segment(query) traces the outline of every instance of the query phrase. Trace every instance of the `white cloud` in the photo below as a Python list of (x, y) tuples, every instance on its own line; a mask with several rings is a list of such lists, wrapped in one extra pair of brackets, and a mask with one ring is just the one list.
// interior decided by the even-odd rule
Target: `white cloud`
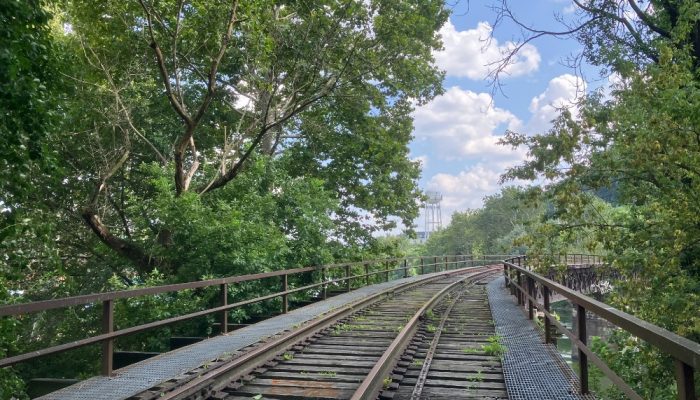
[[(508, 41), (500, 46), (496, 39), (490, 37), (493, 28), (486, 22), (479, 22), (476, 28), (458, 32), (449, 19), (440, 31), (445, 49), (435, 54), (437, 65), (446, 71), (447, 75), (461, 77), (467, 77), (474, 80), (483, 80), (496, 65), (493, 65), (514, 49), (515, 43)], [(519, 51), (510, 64), (504, 70), (504, 77), (509, 76), (513, 77), (527, 74), (537, 70), (541, 59), (540, 55), (536, 47), (530, 44), (526, 44)]]
[(419, 156), (412, 158), (412, 161), (416, 161), (420, 162), (421, 166), (421, 167), (424, 171), (428, 166), (428, 163), (429, 159), (427, 155), (422, 155), (420, 156)]
[(508, 111), (494, 106), (493, 100), (489, 94), (472, 92), (455, 86), (450, 88), (442, 95), (435, 98), (432, 102), (417, 108), (414, 113), (415, 135), (420, 140), (430, 140), (431, 146), (435, 148), (441, 159), (453, 159), (467, 157), (478, 158), (500, 156), (510, 156), (512, 152), (510, 148), (498, 145), (499, 135), (506, 129), (518, 129), (521, 125), (521, 121)]
[(577, 5), (573, 3), (564, 8), (562, 12), (566, 15), (573, 14), (579, 9)]
[(526, 132), (531, 134), (536, 133), (543, 133), (551, 127), (551, 121), (555, 119), (559, 114), (561, 109), (568, 108), (576, 116), (578, 112), (577, 104), (586, 90), (586, 84), (582, 78), (569, 74), (563, 74), (552, 79), (543, 93), (533, 98), (530, 103), (529, 110), (532, 114), (526, 128)]

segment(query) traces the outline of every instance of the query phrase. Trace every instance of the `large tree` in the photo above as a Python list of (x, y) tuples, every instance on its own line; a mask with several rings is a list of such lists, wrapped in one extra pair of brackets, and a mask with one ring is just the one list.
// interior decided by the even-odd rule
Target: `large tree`
[[(546, 188), (558, 218), (550, 227), (553, 234), (570, 229), (588, 229), (610, 253), (610, 261), (630, 278), (617, 284), (619, 289), (610, 301), (644, 319), (696, 341), (700, 340), (700, 319), (697, 313), (700, 289), (700, 197), (700, 122), (698, 118), (700, 106), (700, 2), (685, 0), (648, 2), (600, 0), (574, 1), (578, 11), (574, 20), (561, 32), (542, 31), (523, 25), (532, 35), (525, 40), (548, 34), (575, 36), (583, 46), (582, 58), (617, 75), (617, 82), (608, 93), (593, 94), (581, 101), (579, 113), (564, 111), (548, 132), (533, 136), (509, 132), (506, 143), (528, 146), (530, 160), (506, 173), (505, 179), (526, 179), (545, 178), (549, 183)], [(671, 360), (662, 357), (645, 343), (638, 343), (628, 336), (619, 333), (613, 338), (614, 346), (603, 352), (610, 363), (646, 398), (673, 398), (675, 389), (671, 374)], [(609, 212), (599, 212), (597, 194), (602, 190), (612, 191), (618, 208)], [(502, 8), (503, 15), (518, 21), (505, 4)], [(613, 348), (626, 348), (621, 354)]]
[[(437, 31), (448, 17), (441, 1), (381, 1), (359, 2), (307, 1), (282, 2), (194, 1), (109, 1), (97, 3), (76, 0), (68, 2), (63, 17), (69, 29), (62, 40), (75, 58), (63, 75), (73, 86), (66, 101), (65, 136), (58, 139), (71, 166), (63, 184), (72, 188), (69, 208), (78, 208), (81, 218), (104, 245), (144, 274), (156, 268), (178, 270), (183, 262), (170, 251), (189, 241), (205, 240), (182, 227), (197, 225), (197, 216), (190, 208), (189, 223), (185, 205), (196, 201), (210, 218), (221, 218), (221, 204), (243, 204), (250, 188), (232, 184), (247, 174), (270, 175), (268, 181), (253, 180), (264, 193), (278, 200), (298, 192), (280, 187), (282, 181), (306, 188), (309, 198), (327, 197), (331, 202), (320, 204), (313, 219), (331, 216), (337, 225), (318, 225), (319, 232), (349, 242), (367, 240), (371, 229), (390, 227), (397, 216), (408, 225), (416, 213), (418, 166), (407, 158), (412, 126), (410, 115), (413, 105), (424, 103), (441, 91), (442, 73), (434, 66), (431, 53), (440, 46)], [(286, 233), (297, 229), (293, 210), (273, 222)], [(173, 209), (164, 214), (164, 198)], [(278, 171), (276, 180), (270, 170)]]

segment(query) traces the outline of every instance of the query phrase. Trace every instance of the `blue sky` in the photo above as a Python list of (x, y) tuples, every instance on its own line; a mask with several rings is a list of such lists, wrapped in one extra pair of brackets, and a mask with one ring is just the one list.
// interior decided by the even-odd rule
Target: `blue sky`
[[(521, 39), (522, 35), (518, 27), (505, 21), (494, 30), (493, 40), (487, 41), (497, 14), (489, 7), (498, 1), (461, 1), (454, 6), (450, 20), (441, 30), (445, 50), (435, 54), (437, 65), (446, 72), (445, 93), (414, 112), (414, 139), (410, 146), (412, 158), (422, 160), (423, 173), (420, 183), (422, 189), (440, 191), (443, 195), (443, 224), (449, 222), (451, 213), (481, 206), (483, 197), (499, 191), (498, 177), (509, 167), (518, 164), (526, 158), (525, 151), (497, 145), (496, 141), (508, 129), (531, 134), (545, 131), (562, 106), (569, 106), (587, 90), (599, 86), (604, 82), (594, 68), (584, 66), (582, 78), (564, 64), (567, 58), (579, 52), (581, 47), (576, 41), (548, 37), (538, 39), (522, 49), (521, 54), (508, 69), (509, 75), (501, 81), (503, 93), (493, 90), (486, 78), (492, 62), (497, 61), (513, 42)], [(567, 0), (510, 0), (513, 12), (522, 21), (538, 28), (562, 29), (555, 19), (555, 13), (567, 18), (574, 17), (571, 2)], [(423, 215), (415, 221), (418, 230), (423, 230)]]

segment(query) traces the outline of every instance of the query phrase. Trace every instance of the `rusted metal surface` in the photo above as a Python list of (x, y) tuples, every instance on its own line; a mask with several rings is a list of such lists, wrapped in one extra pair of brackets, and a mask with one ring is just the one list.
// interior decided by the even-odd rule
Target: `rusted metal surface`
[[(591, 361), (619, 388), (631, 398), (636, 399), (642, 399), (635, 392), (598, 357), (586, 345), (585, 328), (577, 334), (571, 332), (561, 325), (538, 300), (523, 287), (521, 282), (515, 283), (511, 273), (515, 272), (517, 276), (523, 275), (533, 280), (541, 288), (546, 287), (553, 292), (565, 297), (575, 305), (582, 319), (586, 312), (590, 312), (610, 322), (656, 347), (662, 352), (672, 357), (679, 366), (676, 370), (684, 373), (677, 373), (676, 377), (679, 388), (679, 399), (685, 400), (694, 398), (694, 373), (700, 366), (700, 344), (614, 308), (582, 294), (548, 278), (533, 272), (523, 266), (525, 258), (520, 257), (504, 261), (504, 268), (509, 271), (508, 285), (514, 287), (519, 297), (525, 297), (555, 325), (559, 331), (571, 338), (573, 344), (577, 346), (583, 358), (582, 385), (582, 392), (587, 392), (587, 361)], [(585, 327), (585, 318), (577, 325)], [(686, 378), (691, 375), (691, 379)]]
[[(164, 399), (186, 398), (221, 399), (250, 398), (259, 395), (263, 398), (276, 396), (306, 398), (350, 398), (356, 391), (364, 377), (382, 360), (390, 372), (397, 356), (401, 354), (404, 346), (394, 339), (402, 333), (409, 341), (412, 322), (418, 324), (420, 314), (425, 311), (426, 300), (440, 298), (435, 293), (445, 294), (444, 288), (452, 283), (465, 278), (451, 275), (469, 273), (473, 276), (484, 269), (470, 268), (441, 273), (423, 283), (417, 283), (397, 289), (397, 293), (379, 302), (371, 298), (349, 309), (338, 309), (314, 322), (314, 326), (307, 324), (283, 337), (276, 338), (216, 369), (204, 374), (200, 377), (163, 393), (156, 393), (153, 398)], [(392, 355), (386, 352), (392, 345), (398, 354)]]
[[(326, 329), (337, 321), (379, 300), (387, 295), (387, 293), (378, 293), (350, 306), (337, 309), (308, 324), (302, 326), (295, 330), (261, 345), (226, 364), (203, 374), (199, 377), (162, 393), (157, 394), (156, 398), (165, 400), (179, 398), (200, 398), (199, 393), (208, 393), (203, 398), (218, 392), (227, 386), (230, 381), (237, 381), (251, 372), (259, 368), (259, 366), (297, 342), (307, 340), (317, 332)], [(431, 284), (431, 282), (452, 274), (464, 272), (457, 270), (447, 272), (419, 282), (414, 282), (396, 287), (392, 292), (409, 290), (412, 286)], [(324, 361), (315, 359), (313, 363), (322, 365)], [(239, 390), (234, 383), (232, 388), (226, 389), (230, 391)], [(298, 388), (293, 390), (298, 392), (302, 389)], [(272, 362), (275, 365), (280, 360)], [(259, 383), (268, 381), (255, 381)], [(293, 364), (293, 360), (288, 360)]]
[(253, 347), (310, 322), (321, 316), (350, 304), (362, 301), (372, 295), (393, 290), (402, 285), (430, 278), (432, 274), (363, 287), (348, 293), (342, 293), (327, 300), (292, 310), (287, 314), (281, 314), (253, 325), (249, 325), (226, 335), (217, 336), (174, 351), (168, 352), (116, 371), (112, 377), (97, 376), (49, 395), (41, 399), (50, 400), (112, 400), (129, 398), (144, 391), (155, 390), (160, 394), (164, 388), (170, 388), (182, 383), (180, 379), (188, 376), (192, 378), (211, 371), (228, 360), (238, 357)]
[[(487, 339), (495, 334), (486, 292), (483, 285), (471, 282), (461, 286), (452, 299), (448, 299), (433, 309), (435, 316), (424, 320), (418, 335), (424, 335), (424, 340), (418, 341), (415, 353), (407, 353), (401, 359), (407, 364), (398, 381), (398, 387), (385, 390), (380, 397), (398, 399), (504, 399), (508, 398), (505, 386), (502, 368), (499, 356), (488, 353), (481, 347), (489, 344)], [(440, 323), (436, 328), (433, 324), (439, 317)], [(491, 280), (490, 276), (484, 280)]]
[[(227, 321), (227, 312), (235, 308), (279, 297), (283, 298), (283, 312), (288, 310), (288, 295), (321, 287), (325, 288), (330, 284), (345, 284), (346, 290), (351, 290), (352, 279), (365, 278), (364, 283), (369, 284), (369, 277), (384, 274), (388, 281), (390, 273), (400, 271), (406, 273), (409, 263), (417, 265), (424, 257), (409, 257), (326, 265), (317, 267), (308, 267), (193, 282), (78, 296), (20, 304), (16, 304), (0, 306), (0, 316), (20, 315), (49, 310), (101, 302), (105, 304), (121, 299), (215, 286), (219, 286), (222, 291), (227, 291), (227, 285), (242, 282), (280, 277), (283, 281), (283, 291), (231, 304), (228, 304), (226, 294), (222, 293), (221, 306), (217, 307), (114, 331), (113, 326), (110, 330), (102, 329), (102, 334), (26, 353), (0, 359), (0, 368), (36, 358), (58, 353), (97, 343), (103, 343), (102, 374), (111, 374), (111, 368), (107, 368), (111, 362), (111, 343), (116, 338), (175, 323), (220, 312), (222, 321)], [(305, 273), (315, 271), (322, 271), (324, 277), (332, 270), (340, 270), (345, 272), (345, 276), (335, 279), (323, 280), (317, 283), (291, 289), (284, 285), (290, 275)], [(357, 275), (350, 275), (350, 268), (398, 262), (399, 268), (388, 268), (370, 272), (365, 268), (365, 274)], [(465, 260), (463, 255), (459, 260), (455, 259), (449, 266), (454, 267)], [(226, 333), (227, 325), (222, 324), (222, 332)], [(103, 319), (111, 317), (105, 313)], [(103, 321), (104, 325), (110, 321)]]
[(351, 398), (353, 400), (367, 400), (375, 398), (378, 394), (383, 385), (385, 385), (384, 379), (393, 368), (398, 357), (403, 351), (413, 337), (418, 327), (419, 319), (422, 316), (430, 309), (450, 291), (467, 279), (475, 279), (485, 274), (491, 273), (492, 269), (485, 268), (485, 269), (467, 275), (450, 284), (442, 289), (427, 301), (410, 319), (370, 371)]
[(461, 292), (455, 296), (454, 300), (450, 301), (448, 307), (444, 312), (439, 325), (434, 333), (433, 339), (431, 340), (430, 345), (423, 360), (423, 364), (414, 386), (414, 388), (410, 398), (412, 400), (416, 400), (420, 399), (425, 383), (427, 379), (431, 364), (437, 349), (438, 344), (448, 318), (454, 306), (461, 297), (463, 293)]

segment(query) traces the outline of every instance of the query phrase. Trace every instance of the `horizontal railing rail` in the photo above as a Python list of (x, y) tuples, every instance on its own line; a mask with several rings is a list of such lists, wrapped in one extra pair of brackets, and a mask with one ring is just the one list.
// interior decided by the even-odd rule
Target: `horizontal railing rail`
[[(277, 298), (282, 299), (281, 312), (286, 314), (289, 310), (289, 296), (301, 292), (316, 289), (326, 299), (328, 287), (334, 285), (350, 292), (353, 282), (360, 286), (369, 285), (371, 277), (383, 275), (385, 281), (389, 281), (393, 272), (396, 278), (409, 276), (409, 271), (413, 270), (420, 275), (431, 272), (437, 272), (469, 266), (474, 266), (488, 262), (499, 263), (506, 256), (498, 255), (475, 256), (469, 255), (451, 255), (449, 256), (424, 256), (370, 260), (291, 269), (198, 281), (84, 295), (0, 306), (0, 317), (22, 316), (28, 314), (89, 304), (102, 303), (101, 334), (21, 354), (11, 355), (0, 360), (0, 368), (46, 356), (98, 343), (102, 344), (101, 374), (108, 376), (113, 373), (113, 361), (114, 339), (156, 328), (213, 314), (220, 314), (221, 333), (228, 332), (228, 312), (239, 307)], [(121, 329), (114, 331), (115, 301), (143, 296), (155, 295), (216, 286), (220, 287), (220, 305), (210, 308), (178, 316)], [(230, 284), (262, 280), (272, 278), (280, 278), (279, 286), (281, 290), (265, 295), (232, 303), (228, 302)], [(320, 271), (319, 282), (292, 288), (289, 284), (289, 276)], [(332, 276), (340, 270), (341, 277)]]
[[(643, 399), (628, 384), (613, 371), (587, 345), (586, 313), (590, 312), (647, 342), (674, 359), (676, 380), (678, 389), (678, 398), (684, 400), (695, 400), (694, 372), (700, 367), (700, 344), (614, 308), (582, 294), (548, 278), (534, 272), (527, 267), (527, 257), (520, 256), (504, 260), (504, 273), (507, 286), (516, 297), (517, 303), (527, 309), (528, 319), (534, 319), (534, 309), (544, 314), (544, 323), (545, 342), (551, 343), (551, 330), (552, 324), (563, 334), (569, 337), (579, 351), (579, 374), (582, 394), (589, 393), (588, 368), (588, 360), (592, 361), (611, 382), (631, 399)], [(576, 307), (577, 332), (571, 332), (555, 318), (550, 309), (550, 296), (554, 292), (566, 298)], [(543, 303), (539, 303), (536, 294), (539, 289), (542, 293)]]

